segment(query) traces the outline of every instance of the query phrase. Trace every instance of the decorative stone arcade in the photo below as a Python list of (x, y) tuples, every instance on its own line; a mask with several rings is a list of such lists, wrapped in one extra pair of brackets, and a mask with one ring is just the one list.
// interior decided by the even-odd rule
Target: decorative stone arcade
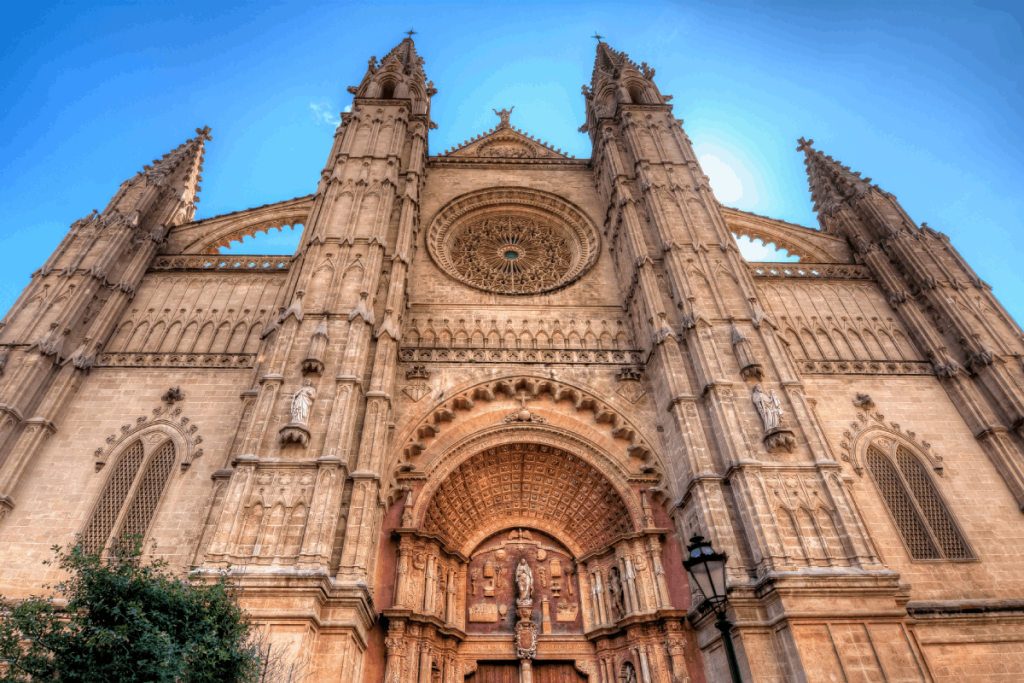
[[(618, 483), (601, 470), (608, 466), (585, 449), (556, 443), (525, 423), (476, 439), (473, 447), (453, 450), (426, 479), (408, 490), (399, 527), (383, 530), (393, 543), (382, 543), (383, 553), (391, 553), (394, 577), (380, 577), (395, 587), (384, 613), (387, 624), (385, 682), (505, 680), (497, 673), (517, 663), (521, 682), (580, 679), (595, 683), (625, 680), (631, 675), (646, 683), (666, 683), (689, 680), (684, 653), (683, 622), (690, 599), (674, 542), (663, 511), (649, 500), (645, 490)], [(668, 544), (674, 562), (664, 562)]]

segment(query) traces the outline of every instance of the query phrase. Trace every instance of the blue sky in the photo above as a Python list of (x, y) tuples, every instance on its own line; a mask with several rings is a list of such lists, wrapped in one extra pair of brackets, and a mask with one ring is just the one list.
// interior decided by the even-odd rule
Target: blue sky
[[(672, 100), (723, 204), (816, 227), (796, 139), (802, 135), (897, 196), (913, 218), (945, 232), (1016, 318), (1024, 322), (1024, 164), (1024, 35), (1022, 2), (718, 2), (370, 3), (20, 3), (7, 8), (0, 37), (0, 244), (0, 310), (7, 309), (74, 220), (104, 205), (122, 181), (205, 125), (211, 126), (198, 219), (305, 194), (314, 190), (340, 110), (352, 101), (344, 88), (359, 82), (371, 54), (381, 58), (411, 26), (428, 75), (436, 84), (430, 150), (435, 154), (495, 125), (494, 108), (515, 106), (513, 124), (577, 157), (589, 157), (589, 139), (576, 131), (584, 116), (580, 85), (590, 81), (596, 30), (614, 47), (656, 68), (658, 85)], [(264, 253), (291, 253), (295, 238), (276, 233), (249, 248)], [(763, 258), (764, 250), (753, 244), (751, 258)]]

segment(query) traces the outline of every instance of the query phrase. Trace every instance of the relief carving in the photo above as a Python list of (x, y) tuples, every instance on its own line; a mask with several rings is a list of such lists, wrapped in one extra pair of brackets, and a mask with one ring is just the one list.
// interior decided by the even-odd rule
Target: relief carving
[[(531, 620), (541, 610), (535, 610), (535, 606), (550, 603), (555, 613), (547, 618), (552, 632), (562, 634), (580, 634), (582, 630), (579, 605), (573, 599), (560, 599), (550, 578), (552, 563), (562, 568), (571, 564), (571, 555), (565, 547), (553, 538), (537, 530), (517, 529), (510, 532), (500, 531), (482, 543), (472, 552), (467, 574), (470, 578), (467, 592), (467, 634), (515, 634), (516, 621)], [(483, 582), (482, 594), (472, 587), (472, 577), (476, 574)], [(539, 580), (542, 568), (549, 580), (544, 584)]]

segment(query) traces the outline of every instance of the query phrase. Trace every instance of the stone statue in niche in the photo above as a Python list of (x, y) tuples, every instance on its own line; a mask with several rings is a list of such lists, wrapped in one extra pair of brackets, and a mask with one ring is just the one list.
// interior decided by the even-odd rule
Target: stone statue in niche
[(532, 572), (527, 562), (525, 557), (522, 557), (516, 570), (515, 579), (518, 591), (517, 605), (524, 606), (532, 605), (533, 581)]
[(537, 569), (538, 578), (538, 582), (542, 588), (547, 588), (547, 569), (543, 566), (539, 566)]
[(773, 389), (766, 393), (758, 383), (752, 390), (751, 398), (761, 418), (763, 425), (763, 441), (766, 449), (770, 452), (778, 448), (783, 448), (791, 452), (796, 442), (795, 437), (791, 430), (785, 429), (781, 426), (783, 414), (781, 402)]
[(623, 593), (624, 589), (620, 576), (618, 568), (614, 567), (609, 570), (608, 577), (608, 588), (611, 599), (611, 609), (613, 618), (616, 622), (625, 615), (624, 597)]
[(279, 431), (279, 439), (282, 444), (295, 443), (300, 443), (304, 449), (308, 446), (310, 438), (309, 423), (311, 408), (316, 396), (316, 390), (312, 385), (312, 380), (306, 379), (302, 387), (292, 395), (290, 410), (292, 420)]
[(316, 396), (316, 390), (312, 385), (312, 379), (306, 379), (302, 388), (297, 391), (292, 397), (291, 410), (292, 424), (308, 425), (311, 408)]
[(472, 597), (476, 595), (477, 585), (479, 578), (479, 573), (480, 573), (478, 568), (472, 568), (470, 572), (471, 593)]
[(759, 383), (753, 387), (751, 399), (761, 418), (765, 432), (777, 429), (781, 426), (781, 421), (783, 414), (781, 403), (773, 388), (767, 394), (763, 389)]

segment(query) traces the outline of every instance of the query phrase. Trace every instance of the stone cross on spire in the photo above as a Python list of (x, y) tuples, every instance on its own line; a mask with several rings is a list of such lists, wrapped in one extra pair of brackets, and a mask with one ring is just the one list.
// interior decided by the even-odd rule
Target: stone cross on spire
[(500, 111), (492, 108), (493, 112), (500, 117), (501, 121), (497, 128), (500, 129), (510, 128), (510, 116), (513, 109), (514, 111), (514, 106), (510, 109), (504, 109), (504, 108)]
[(798, 141), (799, 145), (796, 151), (805, 151), (812, 148), (814, 141), (813, 139), (808, 140), (802, 136)]

